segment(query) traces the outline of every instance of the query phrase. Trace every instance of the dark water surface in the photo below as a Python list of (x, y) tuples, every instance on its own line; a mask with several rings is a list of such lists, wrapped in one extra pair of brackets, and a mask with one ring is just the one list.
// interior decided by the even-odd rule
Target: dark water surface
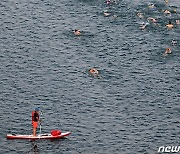
[[(159, 146), (175, 146), (180, 145), (180, 91), (180, 75), (179, 71), (180, 65), (180, 48), (179, 44), (180, 29), (175, 20), (180, 19), (180, 0), (175, 0), (166, 5), (163, 0), (154, 1), (142, 0), (118, 0), (110, 5), (106, 5), (103, 0), (0, 0), (0, 63), (0, 116), (1, 124), (0, 128), (1, 134), (0, 140), (1, 144), (0, 153), (21, 154), (47, 153), (52, 154), (58, 153), (69, 154), (76, 154), (80, 153), (87, 154), (153, 154), (158, 152)], [(31, 134), (31, 112), (36, 106), (41, 106), (42, 132), (47, 133), (54, 129), (73, 132), (67, 139), (54, 141), (44, 140), (39, 140), (35, 142), (25, 140), (6, 140), (5, 134), (10, 133)], [(89, 75), (87, 70), (92, 67), (98, 68), (101, 77), (95, 78)], [(75, 28), (82, 31), (82, 36), (74, 36), (72, 32)], [(169, 46), (173, 53), (166, 56), (162, 55)], [(167, 29), (165, 25), (170, 21), (175, 25), (172, 29)], [(144, 30), (140, 29), (140, 24), (145, 21), (148, 25)], [(156, 18), (158, 22), (152, 23), (147, 21), (148, 17)], [(154, 3), (156, 7), (153, 11), (148, 8), (149, 3)], [(109, 10), (110, 16), (106, 17), (102, 14), (104, 10)], [(167, 8), (173, 12), (169, 15), (162, 12)], [(140, 19), (137, 15), (138, 11), (144, 14), (144, 18)], [(171, 44), (171, 40), (176, 40), (176, 45)]]

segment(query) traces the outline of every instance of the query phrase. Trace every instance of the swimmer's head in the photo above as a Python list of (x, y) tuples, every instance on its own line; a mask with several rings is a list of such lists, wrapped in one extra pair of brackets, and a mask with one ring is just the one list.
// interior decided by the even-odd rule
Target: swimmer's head
[(172, 14), (171, 13), (169, 10), (165, 10), (164, 13), (168, 14)]
[(94, 76), (98, 76), (99, 73), (97, 69), (93, 68), (91, 68), (90, 70), (89, 68), (89, 73)]
[(170, 20), (169, 23), (165, 26), (168, 28), (173, 28), (173, 26), (174, 26), (171, 22)]
[(75, 35), (81, 35), (81, 31), (77, 29), (76, 29), (73, 31)]
[(165, 52), (167, 54), (173, 53), (172, 52), (170, 48), (169, 48), (167, 48)]

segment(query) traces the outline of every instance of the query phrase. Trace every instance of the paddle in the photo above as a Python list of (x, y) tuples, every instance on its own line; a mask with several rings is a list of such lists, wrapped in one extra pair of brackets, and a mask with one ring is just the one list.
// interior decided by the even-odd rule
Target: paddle
[[(40, 130), (40, 135), (42, 131), (41, 120), (39, 117)], [(42, 115), (42, 112), (40, 112), (40, 115)]]
[(40, 124), (40, 135), (41, 133), (41, 128), (42, 130), (41, 125), (41, 121)]

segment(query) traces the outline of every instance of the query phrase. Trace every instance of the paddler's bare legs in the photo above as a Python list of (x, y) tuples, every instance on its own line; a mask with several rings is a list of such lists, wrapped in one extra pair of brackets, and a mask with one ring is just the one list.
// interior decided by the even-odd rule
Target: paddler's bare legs
[(33, 130), (33, 136), (36, 136), (36, 130), (38, 127), (38, 122), (34, 122), (33, 120), (32, 124)]
[(33, 127), (33, 136), (36, 136), (36, 128)]

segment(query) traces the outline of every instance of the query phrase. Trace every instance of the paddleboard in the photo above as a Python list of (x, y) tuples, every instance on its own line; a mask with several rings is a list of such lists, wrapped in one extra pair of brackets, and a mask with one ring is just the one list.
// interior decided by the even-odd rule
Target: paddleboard
[(72, 133), (68, 132), (64, 132), (66, 133), (62, 133), (59, 135), (54, 136), (50, 134), (39, 134), (36, 136), (31, 135), (27, 135), (13, 134), (8, 134), (6, 135), (7, 139), (30, 139), (34, 140), (39, 139), (57, 139), (64, 138), (64, 137), (69, 135), (70, 134)]

